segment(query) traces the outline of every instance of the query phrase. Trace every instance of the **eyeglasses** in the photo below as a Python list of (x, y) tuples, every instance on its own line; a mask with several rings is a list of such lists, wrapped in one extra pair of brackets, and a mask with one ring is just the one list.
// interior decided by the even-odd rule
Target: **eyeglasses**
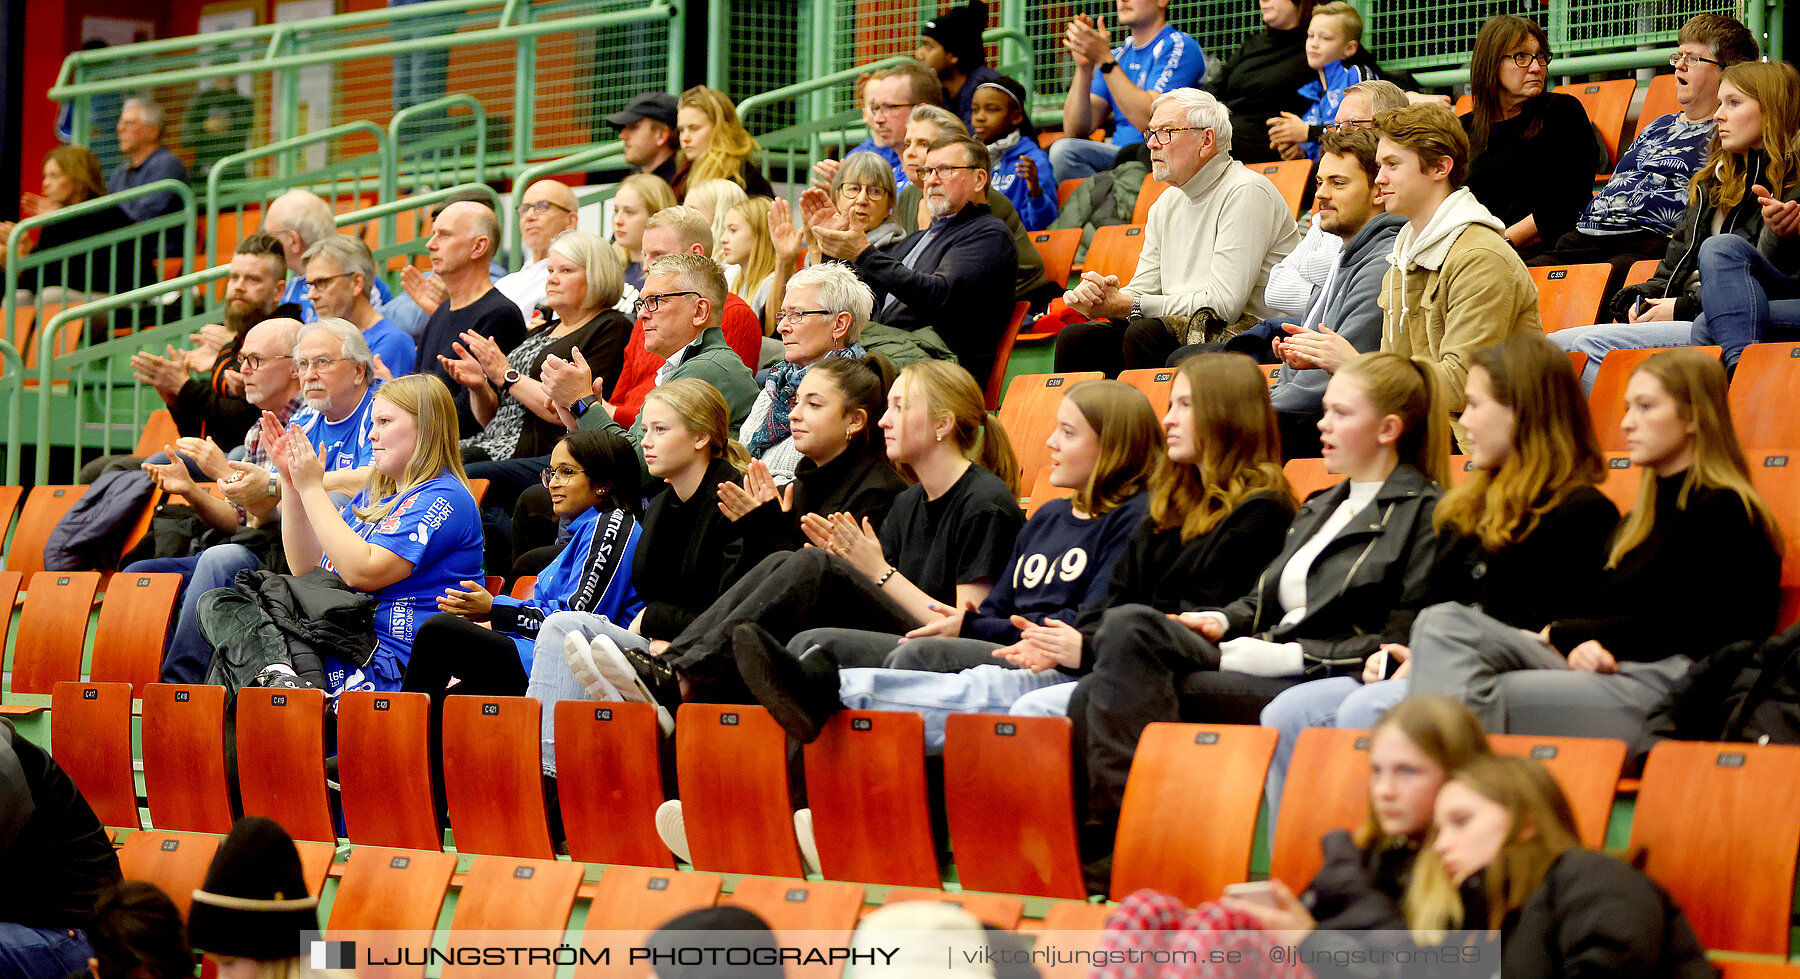
[(825, 309), (781, 309), (778, 314), (778, 322), (796, 321), (806, 316), (813, 315), (834, 315), (834, 311)]
[(1207, 127), (1191, 127), (1169, 127), (1147, 130), (1144, 134), (1146, 141), (1154, 145), (1167, 145), (1173, 141), (1174, 134), (1187, 131), (1198, 131)]
[(321, 291), (331, 282), (338, 279), (346, 277), (354, 273), (341, 273), (334, 275), (321, 277), (314, 279), (306, 279), (305, 283), (309, 291)]
[(952, 175), (952, 171), (963, 170), (980, 170), (985, 168), (973, 165), (942, 165), (938, 166), (921, 166), (916, 169), (917, 176), (921, 182), (929, 180), (935, 176), (947, 179)]
[(1323, 127), (1327, 131), (1345, 132), (1375, 127), (1375, 121), (1371, 119), (1357, 119), (1353, 120), (1343, 120), (1327, 124)]
[(657, 294), (645, 295), (635, 302), (633, 306), (634, 315), (646, 312), (656, 313), (668, 299), (684, 296), (699, 297), (700, 293), (692, 291), (683, 291)]
[(533, 212), (542, 214), (553, 208), (570, 213), (570, 209), (564, 206), (550, 201), (545, 200), (533, 202), (524, 202), (519, 205), (518, 210), (519, 215), (523, 217)]
[(906, 103), (880, 104), (872, 103), (865, 106), (872, 116), (882, 116), (895, 111), (909, 111), (917, 105), (917, 103)]
[(888, 192), (883, 186), (846, 183), (839, 186), (839, 195), (845, 198), (855, 198), (861, 196), (865, 196), (874, 201), (884, 200)]
[(1546, 66), (1551, 62), (1552, 58), (1548, 52), (1541, 52), (1534, 55), (1528, 52), (1520, 51), (1503, 57), (1510, 60), (1519, 68), (1525, 68), (1534, 62), (1541, 66)]
[(311, 359), (294, 358), (294, 368), (296, 376), (303, 376), (311, 370), (315, 369), (322, 374), (328, 371), (336, 364), (341, 362), (341, 358), (320, 357)]
[(279, 360), (290, 360), (295, 359), (290, 355), (276, 355), (268, 357), (262, 357), (257, 355), (241, 356), (239, 362), (244, 371), (249, 372), (258, 371), (272, 362)]
[(540, 471), (540, 480), (547, 488), (558, 482), (567, 482), (576, 476), (585, 474), (585, 470), (574, 469), (566, 467), (559, 468), (546, 468)]
[(1669, 57), (1668, 62), (1672, 67), (1682, 67), (1697, 62), (1721, 67), (1725, 66), (1723, 62), (1702, 56), (1681, 52), (1677, 52)]

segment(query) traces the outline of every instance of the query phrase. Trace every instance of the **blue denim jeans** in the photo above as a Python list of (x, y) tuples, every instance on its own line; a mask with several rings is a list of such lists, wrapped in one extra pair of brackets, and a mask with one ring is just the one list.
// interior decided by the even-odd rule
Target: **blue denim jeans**
[(0, 976), (22, 979), (65, 979), (69, 976), (88, 973), (88, 959), (94, 954), (85, 935), (81, 930), (34, 928), (10, 922), (0, 922)]
[[(1055, 670), (1040, 673), (988, 664), (952, 673), (874, 668), (854, 668), (840, 671), (839, 696), (845, 707), (856, 710), (906, 711), (922, 715), (925, 722), (925, 748), (930, 755), (943, 751), (945, 719), (952, 713), (1027, 713), (1036, 716), (1049, 716), (1066, 712), (1068, 698), (1073, 690), (1072, 677)], [(1027, 698), (1031, 694), (1064, 686), (1054, 697)]]
[(1722, 359), (1728, 368), (1735, 366), (1745, 346), (1767, 340), (1791, 340), (1796, 338), (1790, 331), (1800, 329), (1800, 279), (1781, 272), (1750, 242), (1736, 235), (1713, 235), (1702, 244), (1699, 256), (1702, 305), (1707, 312), (1704, 325), (1695, 326), (1695, 344), (1718, 344), (1722, 349)]
[(1266, 801), (1272, 825), (1278, 811), (1287, 772), (1299, 733), (1307, 727), (1335, 727), (1349, 729), (1366, 729), (1372, 727), (1386, 711), (1405, 698), (1408, 686), (1407, 680), (1389, 680), (1367, 685), (1352, 677), (1334, 677), (1299, 684), (1280, 693), (1263, 709), (1260, 720), (1263, 726), (1275, 728), (1278, 733), (1278, 744), (1266, 782)]
[[(566, 636), (572, 631), (588, 637), (603, 633), (622, 649), (648, 650), (647, 640), (613, 623), (604, 616), (585, 612), (563, 611), (551, 614), (540, 625), (525, 696), (539, 700), (543, 705), (541, 721), (541, 762), (543, 774), (556, 776), (554, 736), (555, 704), (567, 700), (585, 701), (593, 699), (574, 677), (567, 663), (564, 647)], [(664, 705), (673, 710), (675, 705)]]
[(1564, 329), (1547, 334), (1546, 339), (1564, 351), (1587, 353), (1588, 360), (1581, 377), (1584, 393), (1591, 393), (1606, 353), (1616, 350), (1686, 346), (1694, 344), (1693, 336), (1698, 328), (1691, 321), (1660, 321), (1647, 323), (1605, 324)]
[(1058, 181), (1073, 179), (1084, 179), (1097, 173), (1113, 169), (1119, 148), (1109, 143), (1096, 142), (1082, 137), (1070, 136), (1053, 142), (1047, 153)]
[(166, 647), (160, 678), (165, 683), (201, 684), (205, 681), (213, 650), (201, 634), (197, 614), (197, 603), (206, 592), (216, 588), (230, 588), (239, 570), (260, 568), (261, 564), (251, 551), (239, 544), (221, 544), (206, 549), (198, 556), (184, 558), (154, 559), (136, 562), (124, 569), (125, 573), (177, 572), (184, 576), (179, 617)]

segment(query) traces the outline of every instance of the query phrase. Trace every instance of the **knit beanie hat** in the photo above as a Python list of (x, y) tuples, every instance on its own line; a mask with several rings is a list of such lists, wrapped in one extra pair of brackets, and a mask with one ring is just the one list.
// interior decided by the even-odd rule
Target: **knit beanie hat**
[(989, 9), (985, 0), (970, 0), (965, 4), (942, 12), (934, 19), (926, 22), (921, 32), (923, 36), (936, 41), (958, 59), (960, 70), (967, 74), (986, 62), (982, 34), (988, 23)]
[(210, 866), (202, 888), (194, 890), (188, 925), (192, 945), (211, 953), (268, 961), (292, 958), (301, 954), (301, 932), (318, 931), (317, 898), (308, 892), (298, 852), (291, 837), (273, 819), (251, 816), (239, 820), (220, 846)]

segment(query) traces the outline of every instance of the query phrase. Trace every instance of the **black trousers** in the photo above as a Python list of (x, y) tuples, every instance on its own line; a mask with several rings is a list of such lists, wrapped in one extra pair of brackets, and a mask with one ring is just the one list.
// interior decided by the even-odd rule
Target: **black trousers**
[[(433, 698), (434, 715), (440, 712), (443, 699), (450, 693), (489, 696), (516, 696), (524, 694), (528, 679), (514, 642), (510, 637), (448, 613), (436, 613), (420, 625), (416, 633), (413, 650), (402, 683), (402, 691), (425, 692)], [(453, 688), (449, 685), (453, 677), (459, 681)]]
[(1058, 373), (1099, 370), (1110, 378), (1116, 377), (1123, 369), (1160, 368), (1181, 345), (1173, 333), (1159, 318), (1141, 317), (1134, 319), (1109, 319), (1069, 325), (1058, 333), (1054, 357), (1054, 371)]
[(847, 562), (814, 547), (798, 551), (775, 553), (764, 559), (688, 625), (671, 643), (665, 659), (689, 680), (689, 699), (705, 702), (750, 702), (730, 652), (731, 633), (739, 624), (757, 623), (784, 644), (800, 631), (815, 628), (852, 628), (901, 634), (920, 625), (912, 615)]
[(1137, 742), (1148, 724), (1161, 721), (1258, 724), (1262, 706), (1303, 677), (1268, 678), (1219, 670), (1219, 647), (1145, 604), (1118, 606), (1105, 614), (1096, 637), (1093, 671), (1083, 682), (1086, 696), (1085, 723), (1076, 729), (1088, 768), (1088, 822), (1105, 826), (1116, 825)]

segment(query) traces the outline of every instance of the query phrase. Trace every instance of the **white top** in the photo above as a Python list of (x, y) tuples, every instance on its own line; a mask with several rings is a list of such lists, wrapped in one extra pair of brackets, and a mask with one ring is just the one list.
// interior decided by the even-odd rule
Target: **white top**
[[(1272, 313), (1287, 316), (1299, 316), (1310, 311), (1329, 286), (1344, 241), (1339, 236), (1322, 231), (1317, 214), (1311, 218), (1308, 230), (1295, 249), (1270, 269), (1264, 293), (1264, 303)], [(1316, 323), (1302, 322), (1302, 326), (1314, 326)]]
[(533, 319), (536, 307), (544, 302), (547, 277), (548, 254), (545, 258), (528, 264), (518, 271), (508, 274), (495, 283), (495, 287), (510, 301), (519, 308), (527, 324)]
[(1283, 568), (1278, 581), (1277, 598), (1285, 612), (1279, 626), (1290, 626), (1300, 621), (1306, 614), (1306, 580), (1311, 568), (1327, 545), (1364, 509), (1373, 501), (1383, 482), (1369, 482), (1352, 482), (1347, 496), (1305, 544), (1301, 546)]

